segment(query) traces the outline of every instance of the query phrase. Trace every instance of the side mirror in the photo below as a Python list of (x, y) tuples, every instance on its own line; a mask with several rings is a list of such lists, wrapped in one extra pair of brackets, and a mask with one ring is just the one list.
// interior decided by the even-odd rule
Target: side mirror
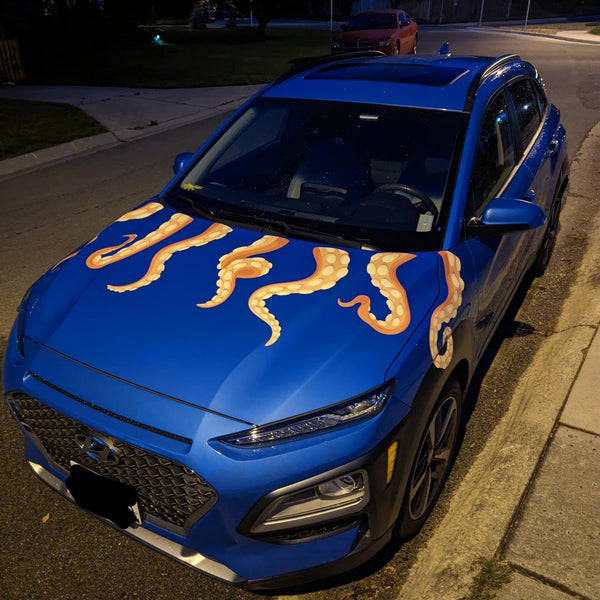
[(173, 170), (174, 174), (176, 174), (183, 170), (189, 163), (194, 155), (193, 153), (189, 152), (185, 152), (177, 155), (174, 160), (173, 166)]
[(534, 229), (543, 225), (546, 219), (546, 215), (540, 207), (528, 201), (510, 198), (496, 198), (490, 202), (479, 219), (474, 217), (468, 222), (467, 227), (469, 234), (476, 236), (487, 235), (495, 235), (512, 232)]

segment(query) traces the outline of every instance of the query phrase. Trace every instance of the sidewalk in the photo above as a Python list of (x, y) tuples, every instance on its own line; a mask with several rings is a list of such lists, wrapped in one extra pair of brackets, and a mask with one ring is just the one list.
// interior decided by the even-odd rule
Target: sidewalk
[(600, 593), (600, 459), (600, 403), (597, 398), (600, 387), (600, 333), (597, 331), (554, 431), (550, 438), (546, 454), (527, 494), (518, 523), (510, 534), (504, 555), (515, 571), (510, 582), (496, 596), (497, 600), (527, 599), (532, 600), (568, 600), (575, 594), (582, 598), (598, 598)]
[(263, 86), (259, 85), (246, 85), (208, 88), (157, 89), (73, 86), (20, 86), (0, 88), (0, 98), (47, 101), (71, 104), (80, 108), (95, 118), (109, 131), (103, 134), (84, 138), (6, 160), (0, 161), (0, 176), (6, 175), (43, 165), (83, 153), (88, 153), (122, 142), (130, 141), (214, 116), (235, 109)]
[(488, 33), (507, 33), (533, 36), (551, 38), (558, 38), (564, 41), (592, 44), (600, 46), (600, 36), (579, 30), (565, 30), (554, 33), (543, 33), (532, 30), (523, 30), (523, 24), (515, 25), (514, 27), (498, 26), (489, 25), (484, 23), (481, 27), (473, 24), (467, 27), (470, 31), (476, 31)]

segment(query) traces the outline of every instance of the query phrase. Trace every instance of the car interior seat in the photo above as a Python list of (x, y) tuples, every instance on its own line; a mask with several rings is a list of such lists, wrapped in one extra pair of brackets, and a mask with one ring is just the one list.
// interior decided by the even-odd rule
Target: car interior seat
[(324, 136), (318, 135), (308, 140), (306, 152), (291, 180), (287, 192), (287, 198), (300, 200), (310, 205), (332, 208), (341, 207), (362, 197), (372, 185), (370, 175), (369, 163), (365, 148), (351, 140), (336, 135)]

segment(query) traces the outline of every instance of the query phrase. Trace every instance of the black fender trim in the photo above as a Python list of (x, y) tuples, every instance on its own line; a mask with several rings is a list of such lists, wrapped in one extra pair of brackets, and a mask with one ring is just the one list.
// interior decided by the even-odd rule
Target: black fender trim
[(465, 395), (473, 373), (474, 355), (474, 330), (470, 321), (464, 320), (453, 330), (454, 349), (451, 362), (446, 369), (439, 369), (432, 364), (423, 379), (411, 405), (409, 413), (393, 433), (394, 437), (387, 442), (388, 446), (395, 439), (398, 443), (397, 457), (394, 473), (386, 491), (381, 500), (388, 504), (381, 507), (380, 512), (387, 519), (371, 523), (372, 534), (375, 539), (395, 524), (403, 501), (414, 456), (431, 411), (447, 382), (453, 377), (457, 379)]

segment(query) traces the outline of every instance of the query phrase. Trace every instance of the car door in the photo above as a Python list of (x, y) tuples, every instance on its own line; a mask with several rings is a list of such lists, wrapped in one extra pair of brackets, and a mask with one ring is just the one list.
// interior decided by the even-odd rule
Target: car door
[(410, 19), (406, 13), (401, 12), (398, 14), (399, 26), (400, 48), (400, 54), (408, 54), (412, 48), (413, 42), (413, 26), (412, 28)]
[[(471, 180), (465, 215), (465, 222), (480, 217), (491, 200), (499, 196), (520, 199), (525, 198), (531, 182), (531, 174), (528, 168), (520, 162), (520, 144), (517, 138), (511, 99), (503, 89), (491, 99), (483, 117), (478, 140), (478, 145), (472, 167)], [(519, 231), (496, 235), (479, 233), (468, 238), (466, 242), (472, 256), (476, 271), (478, 291), (474, 306), (478, 356), (482, 351), (506, 308), (522, 276), (522, 254), (531, 232)]]

